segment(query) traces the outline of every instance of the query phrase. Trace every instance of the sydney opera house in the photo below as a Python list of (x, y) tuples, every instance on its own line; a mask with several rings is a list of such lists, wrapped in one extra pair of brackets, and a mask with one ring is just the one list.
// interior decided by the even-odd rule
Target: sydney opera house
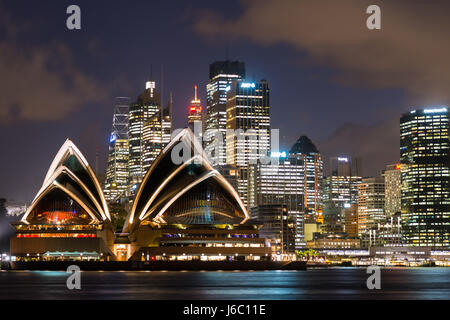
[(99, 183), (93, 171), (81, 153), (71, 141), (67, 140), (57, 154), (48, 171), (41, 188), (21, 221), (15, 224), (16, 234), (11, 240), (11, 255), (22, 261), (39, 260), (90, 260), (113, 261), (197, 260), (210, 261), (269, 260), (271, 251), (264, 239), (259, 237), (259, 226), (248, 223), (249, 215), (237, 193), (228, 181), (210, 165), (201, 146), (189, 129), (184, 129), (176, 135), (156, 159), (143, 178), (129, 211), (122, 233), (114, 234), (109, 210)]

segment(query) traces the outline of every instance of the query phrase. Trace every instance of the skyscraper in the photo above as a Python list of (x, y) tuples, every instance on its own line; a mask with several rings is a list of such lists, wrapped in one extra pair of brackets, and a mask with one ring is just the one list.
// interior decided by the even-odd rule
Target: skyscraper
[(304, 166), (303, 184), (304, 188), (303, 194), (305, 195), (304, 202), (305, 214), (310, 215), (320, 222), (323, 222), (322, 212), (323, 214), (323, 162), (320, 153), (310, 139), (306, 136), (302, 135), (293, 146), (289, 152), (289, 157), (292, 157), (301, 160)]
[[(204, 114), (202, 108), (200, 99), (198, 99), (197, 94), (197, 85), (195, 85), (194, 88), (195, 92), (194, 99), (192, 100), (188, 110), (188, 125), (191, 130), (196, 134), (198, 139), (200, 139), (200, 143), (202, 143), (204, 128), (205, 127)], [(197, 130), (201, 130), (201, 132), (196, 132)]]
[(324, 201), (331, 204), (335, 207), (340, 208), (348, 207), (349, 205), (357, 203), (357, 199), (358, 191), (357, 186), (361, 181), (361, 177), (355, 169), (354, 163), (350, 157), (330, 157), (330, 171), (329, 176), (324, 179)]
[(450, 242), (450, 180), (449, 175), (450, 159), (449, 138), (449, 115), (447, 106), (434, 108), (416, 110), (403, 114), (400, 120), (400, 147), (402, 207), (402, 212), (403, 242), (408, 245), (419, 246), (449, 246)]
[(237, 80), (232, 83), (228, 90), (227, 99), (227, 127), (226, 147), (227, 163), (236, 167), (238, 172), (238, 192), (245, 204), (247, 205), (247, 186), (248, 164), (256, 164), (261, 157), (269, 155), (270, 145), (270, 104), (269, 99), (270, 95), (269, 84), (267, 81), (263, 80), (256, 82), (250, 82), (242, 80)]
[(385, 185), (385, 211), (386, 217), (390, 217), (397, 213), (397, 212), (401, 212), (401, 164), (393, 164), (387, 166), (383, 173)]
[[(224, 165), (226, 162), (226, 137), (227, 115), (226, 111), (227, 99), (227, 88), (231, 86), (233, 80), (245, 79), (245, 64), (242, 62), (225, 60), (227, 61), (218, 61), (210, 64), (209, 75), (209, 82), (207, 85), (207, 107), (205, 141), (205, 151), (211, 155), (210, 159), (214, 165)], [(216, 148), (214, 145), (215, 138), (213, 133), (217, 131), (221, 132), (224, 141)]]
[(141, 181), (147, 170), (166, 145), (170, 142), (172, 98), (166, 108), (162, 108), (160, 96), (156, 89), (156, 83), (151, 79), (146, 84), (146, 90), (137, 98), (136, 102), (131, 104), (129, 114), (129, 155), (130, 184), (131, 192), (135, 190)]
[(384, 208), (385, 204), (384, 200), (385, 196), (385, 191), (384, 180), (380, 178), (371, 177), (369, 178), (363, 178), (361, 182), (358, 186), (358, 204), (357, 208), (358, 220), (358, 235), (362, 235), (372, 228), (376, 227), (378, 223), (384, 222), (385, 220)]
[(259, 161), (258, 164), (249, 166), (248, 175), (248, 199), (250, 209), (262, 205), (286, 205), (288, 215), (295, 223), (295, 247), (300, 248), (305, 245), (304, 238), (304, 167), (303, 160), (292, 158), (279, 158), (278, 164), (261, 164)]
[(353, 204), (357, 204), (358, 196), (358, 185), (361, 181), (360, 170), (360, 162), (347, 156), (341, 156), (339, 157), (331, 157), (329, 164), (329, 175), (324, 178), (324, 222), (328, 231), (339, 232), (343, 231), (345, 222), (344, 218), (343, 209), (348, 208)]
[(129, 173), (128, 161), (129, 161), (128, 118), (130, 99), (127, 97), (117, 97), (115, 101), (112, 130), (109, 141), (109, 148), (108, 161), (104, 186), (105, 199), (108, 201), (113, 201), (122, 196), (125, 196), (128, 187)]

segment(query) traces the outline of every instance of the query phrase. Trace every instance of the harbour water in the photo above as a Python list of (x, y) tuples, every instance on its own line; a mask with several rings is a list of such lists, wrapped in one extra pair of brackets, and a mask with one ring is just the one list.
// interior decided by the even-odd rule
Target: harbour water
[(381, 268), (381, 290), (367, 290), (366, 281), (369, 276), (364, 268), (340, 267), (338, 268), (327, 268), (309, 269), (305, 271), (142, 271), (103, 272), (99, 271), (87, 271), (81, 273), (81, 290), (67, 290), (66, 281), (69, 275), (65, 272), (55, 271), (0, 271), (0, 299), (148, 299), (153, 300), (164, 299), (202, 299), (249, 300), (332, 299), (429, 299), (433, 300), (450, 299), (450, 268)]

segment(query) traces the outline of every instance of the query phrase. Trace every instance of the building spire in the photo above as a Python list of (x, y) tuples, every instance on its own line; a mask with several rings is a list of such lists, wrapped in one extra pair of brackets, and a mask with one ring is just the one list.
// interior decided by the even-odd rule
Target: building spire
[(195, 92), (194, 90), (195, 93), (194, 98), (191, 102), (191, 104), (200, 104), (200, 100), (198, 98), (197, 92), (197, 88), (198, 88), (196, 84), (194, 87)]
[(150, 89), (150, 96), (153, 97), (155, 88), (155, 81), (153, 80), (152, 65), (151, 63), (150, 68), (150, 77), (149, 81), (146, 82), (145, 89)]
[(169, 100), (169, 113), (171, 120), (172, 118), (172, 113), (173, 99), (173, 95), (172, 91), (170, 91)]
[(162, 63), (161, 65), (161, 82), (160, 86), (161, 90), (160, 97), (161, 115), (162, 117), (162, 114), (164, 106), (164, 87), (164, 71)]

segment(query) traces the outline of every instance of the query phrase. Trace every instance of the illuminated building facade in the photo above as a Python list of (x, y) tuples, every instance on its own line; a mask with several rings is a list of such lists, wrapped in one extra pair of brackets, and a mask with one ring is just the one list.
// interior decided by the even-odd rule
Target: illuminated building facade
[[(209, 81), (207, 85), (207, 109), (206, 122), (205, 143), (205, 151), (210, 155), (210, 160), (214, 166), (226, 164), (226, 139), (227, 117), (226, 104), (227, 106), (227, 90), (231, 85), (233, 81), (245, 78), (245, 64), (242, 62), (225, 60), (227, 61), (218, 61), (210, 64), (209, 77)], [(219, 142), (217, 147), (214, 145), (219, 141), (215, 141), (214, 132), (220, 132), (222, 136), (223, 141)]]
[(71, 141), (67, 140), (56, 155), (48, 171), (41, 188), (21, 220), (13, 225), (17, 234), (10, 240), (11, 256), (16, 257), (17, 261), (56, 260), (74, 259), (79, 260), (108, 260), (115, 257), (111, 250), (114, 239), (108, 207), (99, 183), (93, 171), (82, 154)]
[(258, 164), (249, 166), (248, 175), (248, 191), (249, 207), (252, 208), (261, 205), (286, 205), (289, 217), (293, 219), (295, 223), (295, 247), (300, 248), (304, 246), (304, 193), (304, 178), (304, 165), (302, 160), (298, 160), (294, 158), (280, 158), (278, 164)]
[(357, 176), (329, 176), (324, 179), (324, 196), (325, 202), (332, 204), (335, 208), (345, 208), (352, 204), (357, 203), (358, 191), (358, 186), (361, 182), (362, 178)]
[(156, 85), (155, 81), (151, 80), (146, 83), (146, 88), (143, 94), (139, 95), (138, 100), (130, 105), (129, 116), (129, 160), (130, 182), (130, 186), (133, 190), (140, 182), (144, 174), (144, 169), (143, 165), (145, 145), (144, 137), (144, 127), (149, 121), (160, 109), (159, 104), (160, 99), (158, 94), (156, 92)]
[(309, 248), (320, 249), (357, 249), (361, 247), (360, 240), (361, 239), (349, 237), (346, 233), (336, 233), (322, 234), (316, 233), (313, 240), (307, 242), (306, 246)]
[(233, 82), (228, 92), (227, 99), (227, 135), (226, 139), (227, 157), (227, 163), (236, 167), (238, 171), (238, 192), (243, 201), (247, 205), (248, 184), (247, 180), (249, 164), (256, 164), (259, 159), (268, 155), (270, 148), (270, 93), (268, 81), (263, 80), (256, 82), (250, 82), (243, 80), (238, 80)]
[(361, 182), (358, 186), (358, 233), (360, 236), (367, 232), (381, 222), (385, 221), (384, 206), (385, 208), (385, 190), (384, 179), (371, 177), (373, 178), (363, 178)]
[(343, 209), (344, 211), (344, 230), (346, 234), (350, 237), (358, 237), (358, 207), (355, 203), (348, 208)]
[(129, 166), (130, 178), (129, 185), (131, 193), (134, 194), (144, 175), (153, 162), (170, 140), (171, 130), (171, 108), (172, 98), (169, 102), (168, 108), (162, 108), (159, 94), (156, 90), (156, 85), (155, 81), (151, 80), (146, 83), (146, 90), (138, 97), (136, 102), (131, 104), (129, 114)]
[(107, 201), (115, 201), (125, 196), (128, 189), (129, 175), (129, 151), (128, 128), (128, 119), (130, 100), (126, 97), (117, 97), (115, 103), (113, 122), (113, 126), (109, 141), (109, 148), (108, 161), (104, 186), (104, 193)]
[(346, 156), (340, 157), (331, 157), (329, 163), (330, 161), (329, 175), (324, 180), (324, 202), (326, 202), (337, 208), (345, 208), (349, 205), (357, 203), (358, 189), (358, 185), (361, 181), (360, 170), (360, 161)]
[(385, 184), (385, 214), (388, 218), (401, 211), (401, 164), (393, 164), (387, 166), (383, 173), (384, 180)]
[(449, 173), (450, 161), (449, 138), (449, 115), (447, 106), (412, 111), (403, 115), (400, 121), (400, 147), (402, 207), (403, 239), (405, 244), (415, 246), (449, 246), (450, 242), (450, 182)]
[(402, 246), (402, 236), (401, 219), (401, 215), (399, 211), (393, 215), (387, 218), (383, 221), (379, 223), (374, 227), (369, 230), (362, 238), (362, 242), (364, 247), (372, 247), (374, 246), (378, 247), (387, 246)]
[(324, 222), (326, 230), (334, 232), (342, 232), (345, 224), (343, 212), (344, 208), (350, 208), (352, 204), (357, 204), (358, 198), (358, 186), (362, 178), (358, 175), (361, 171), (360, 165), (361, 163), (358, 159), (354, 159), (344, 156), (339, 157), (331, 157), (329, 164), (329, 175), (324, 178)]
[(260, 235), (269, 241), (272, 249), (272, 254), (277, 256), (295, 253), (295, 221), (293, 217), (289, 215), (287, 206), (282, 204), (268, 204), (266, 205), (259, 205), (251, 209), (251, 217), (257, 224), (261, 224)]
[(304, 168), (303, 182), (304, 188), (303, 195), (304, 193), (304, 206), (306, 215), (310, 215), (317, 219), (319, 222), (323, 222), (322, 212), (323, 214), (323, 162), (320, 153), (310, 139), (306, 136), (302, 135), (293, 146), (289, 152), (289, 157), (293, 157), (302, 161)]
[(208, 225), (193, 225), (169, 224), (167, 225), (148, 225), (140, 230), (135, 242), (132, 244), (135, 249), (130, 259), (133, 261), (229, 261), (258, 261), (271, 259), (271, 247), (266, 246), (266, 239), (259, 236), (259, 226), (243, 224), (235, 225), (224, 224)]

